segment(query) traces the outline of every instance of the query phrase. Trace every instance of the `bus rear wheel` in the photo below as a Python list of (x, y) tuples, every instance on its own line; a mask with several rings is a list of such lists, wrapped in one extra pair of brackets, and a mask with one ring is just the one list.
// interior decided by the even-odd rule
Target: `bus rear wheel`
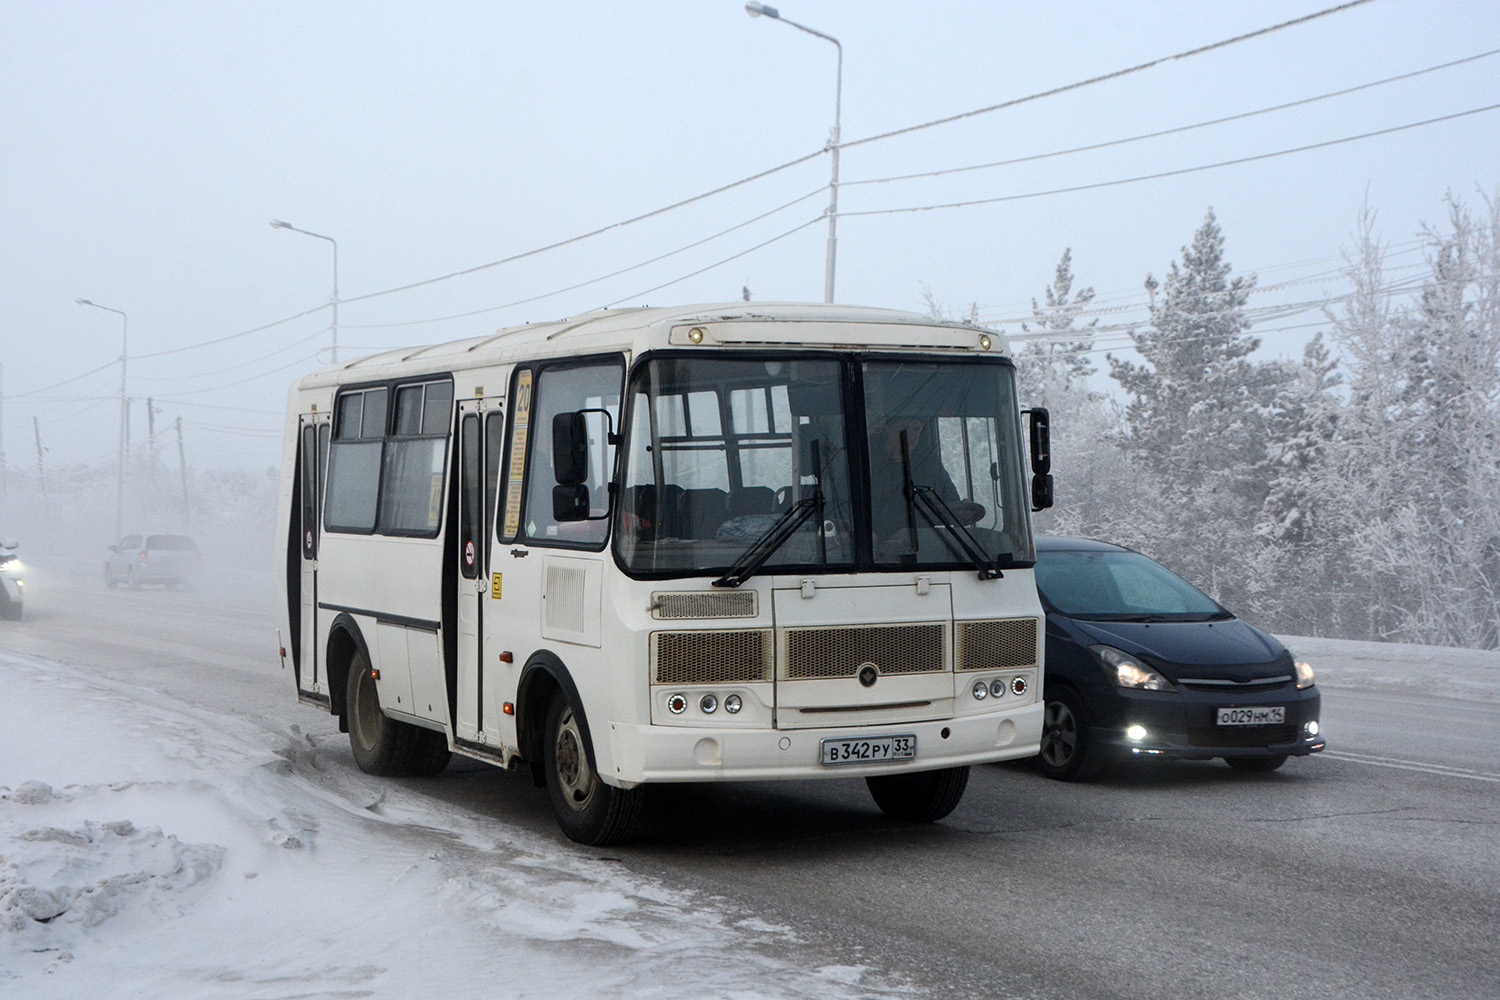
[(362, 652), (356, 652), (350, 664), (346, 688), (346, 707), (351, 747), (357, 764), (366, 773), (385, 776), (424, 776), (438, 773), (446, 767), (451, 755), (443, 734), (389, 718), (381, 711), (368, 657)]
[(969, 777), (969, 766), (901, 774), (866, 777), (866, 783), (876, 804), (888, 817), (899, 821), (928, 823), (941, 820), (952, 812), (962, 799)]
[(565, 693), (558, 690), (549, 705), (544, 741), (544, 774), (549, 797), (555, 816), (564, 833), (575, 842), (596, 846), (617, 843), (629, 837), (640, 817), (644, 793), (642, 788), (624, 789), (604, 783), (593, 767), (587, 738), (580, 725), (577, 711)]

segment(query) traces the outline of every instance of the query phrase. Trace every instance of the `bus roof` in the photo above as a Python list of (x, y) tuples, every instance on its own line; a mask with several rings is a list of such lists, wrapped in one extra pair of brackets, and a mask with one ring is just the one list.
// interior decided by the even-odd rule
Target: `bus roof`
[[(417, 371), (458, 370), (529, 359), (626, 351), (636, 353), (657, 348), (706, 346), (803, 347), (939, 350), (1004, 355), (1009, 345), (999, 332), (972, 325), (889, 309), (820, 304), (735, 302), (720, 304), (602, 310), (567, 319), (502, 328), (488, 335), (380, 352), (313, 372), (296, 383), (303, 389)], [(689, 337), (694, 329), (702, 330), (694, 340)]]

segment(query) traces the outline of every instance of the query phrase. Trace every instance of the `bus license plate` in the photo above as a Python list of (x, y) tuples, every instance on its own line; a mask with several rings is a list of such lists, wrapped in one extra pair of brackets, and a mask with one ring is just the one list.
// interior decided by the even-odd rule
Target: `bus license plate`
[(1217, 710), (1217, 724), (1223, 726), (1280, 724), (1285, 722), (1285, 706), (1265, 706), (1249, 708), (1221, 708)]
[(867, 738), (830, 738), (821, 740), (821, 763), (826, 766), (850, 764), (890, 762), (915, 759), (916, 739), (914, 734), (897, 735)]

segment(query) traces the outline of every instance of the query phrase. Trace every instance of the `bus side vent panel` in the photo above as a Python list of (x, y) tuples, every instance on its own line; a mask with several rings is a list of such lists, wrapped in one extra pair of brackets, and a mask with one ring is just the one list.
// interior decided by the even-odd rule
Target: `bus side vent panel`
[(770, 630), (729, 630), (723, 631), (661, 631), (651, 633), (651, 663), (653, 683), (680, 685), (762, 682), (772, 680), (774, 646)]
[(680, 593), (658, 592), (652, 594), (651, 610), (653, 618), (660, 620), (681, 619), (742, 618), (756, 617), (758, 613), (758, 595), (754, 590), (729, 592), (698, 592)]
[(961, 671), (1033, 666), (1037, 664), (1038, 619), (1029, 618), (958, 622), (956, 657), (957, 669)]

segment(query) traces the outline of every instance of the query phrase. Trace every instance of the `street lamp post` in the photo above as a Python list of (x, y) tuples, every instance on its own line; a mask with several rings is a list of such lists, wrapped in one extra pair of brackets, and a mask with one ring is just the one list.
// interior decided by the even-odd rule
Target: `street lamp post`
[(745, 5), (746, 12), (752, 17), (765, 16), (832, 43), (837, 48), (837, 64), (835, 110), (835, 118), (827, 147), (830, 151), (832, 167), (830, 189), (830, 202), (827, 211), (829, 223), (825, 271), (825, 303), (833, 303), (835, 276), (837, 205), (839, 177), (842, 65), (842, 46), (836, 38), (782, 17), (777, 8), (754, 0), (750, 0)]
[(128, 315), (123, 311), (99, 304), (84, 298), (77, 298), (74, 303), (96, 308), (114, 313), (122, 317), (122, 346), (119, 359), (121, 367), (120, 396), (120, 421), (117, 472), (117, 487), (115, 529), (115, 537), (119, 539), (123, 528), (123, 483), (125, 476), (126, 455), (129, 445), (128, 417), (127, 375), (128, 339)]
[(336, 240), (330, 237), (301, 229), (284, 221), (274, 219), (269, 222), (272, 228), (288, 230), (330, 242), (333, 249), (333, 289), (331, 301), (332, 312), (331, 341), (331, 363), (337, 364), (338, 316), (339, 297), (338, 288), (338, 253)]

